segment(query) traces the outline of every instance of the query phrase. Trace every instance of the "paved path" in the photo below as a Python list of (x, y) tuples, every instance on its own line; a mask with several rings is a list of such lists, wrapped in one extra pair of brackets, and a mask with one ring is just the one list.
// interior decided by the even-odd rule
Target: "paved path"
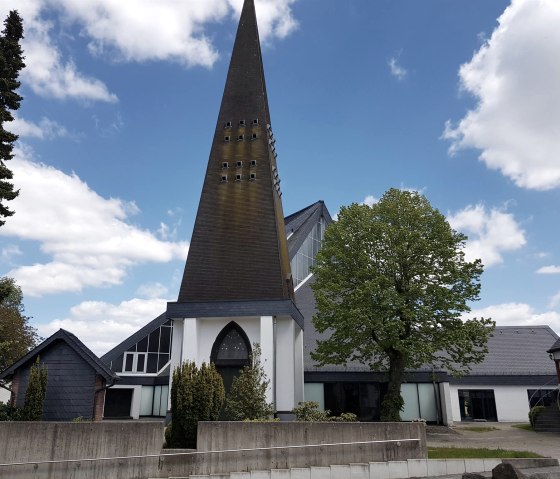
[[(549, 457), (560, 459), (560, 433), (538, 433), (517, 428), (508, 423), (462, 423), (452, 428), (428, 426), (427, 431), (427, 439), (428, 447), (473, 447), (496, 448), (531, 451)], [(468, 431), (469, 427), (493, 427), (493, 431), (485, 432), (478, 432)]]

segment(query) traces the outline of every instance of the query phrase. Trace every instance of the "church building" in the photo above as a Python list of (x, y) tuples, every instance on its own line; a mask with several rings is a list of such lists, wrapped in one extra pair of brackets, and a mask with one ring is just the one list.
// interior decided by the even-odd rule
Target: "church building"
[[(91, 395), (97, 380), (96, 401), (83, 401), (85, 411), (96, 410), (92, 417), (110, 419), (154, 417), (162, 418), (169, 414), (172, 371), (183, 361), (213, 362), (224, 379), (226, 391), (258, 343), (262, 362), (269, 384), (267, 396), (281, 420), (290, 418), (292, 409), (301, 401), (315, 401), (333, 413), (354, 412), (362, 422), (379, 420), (379, 409), (387, 384), (386, 373), (373, 371), (361, 363), (317, 366), (310, 355), (324, 335), (317, 333), (312, 321), (315, 310), (311, 271), (325, 231), (333, 219), (322, 200), (284, 217), (275, 143), (270, 117), (254, 1), (245, 0), (237, 33), (209, 157), (189, 251), (177, 301), (168, 303), (166, 311), (98, 359), (86, 348), (74, 346), (70, 357), (65, 343), (77, 344), (77, 338), (58, 332), (66, 341), (47, 340), (51, 357), (58, 364), (63, 356), (75, 371), (87, 371), (92, 380), (81, 389), (82, 396)], [(549, 326), (515, 327), (498, 327), (488, 343), (489, 355), (466, 376), (456, 379), (445, 371), (426, 368), (407, 372), (401, 391), (404, 401), (403, 420), (423, 419), (429, 422), (451, 424), (455, 421), (527, 421), (528, 408), (538, 404), (551, 404), (558, 398), (556, 368), (547, 350), (556, 358), (560, 377), (560, 342)], [(0, 381), (25, 376), (25, 360), (0, 374)], [(58, 398), (57, 403), (62, 407), (71, 400)], [(19, 395), (24, 394), (24, 382), (20, 382)], [(67, 416), (76, 412), (67, 406)]]

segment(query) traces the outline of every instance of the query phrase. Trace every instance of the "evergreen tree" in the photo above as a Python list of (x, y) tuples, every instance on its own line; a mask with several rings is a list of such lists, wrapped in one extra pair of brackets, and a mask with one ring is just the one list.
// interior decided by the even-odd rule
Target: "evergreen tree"
[(208, 365), (204, 362), (201, 367), (197, 368), (194, 362), (186, 361), (174, 370), (171, 392), (171, 398), (172, 422), (166, 433), (166, 444), (171, 447), (196, 448), (197, 426), (199, 421), (214, 421), (218, 419), (223, 404), (225, 393), (222, 379), (213, 364)]
[(267, 402), (266, 396), (266, 392), (270, 382), (267, 378), (260, 360), (261, 352), (259, 344), (254, 344), (249, 365), (245, 366), (239, 375), (233, 379), (232, 385), (226, 400), (225, 412), (228, 419), (236, 421), (267, 419), (271, 417), (274, 413), (274, 408), (273, 404)]
[(13, 158), (13, 146), (18, 136), (4, 129), (6, 123), (14, 119), (11, 112), (19, 109), (22, 98), (16, 91), (20, 85), (18, 79), (20, 70), (24, 67), (23, 54), (20, 42), (23, 37), (23, 29), (22, 20), (17, 11), (12, 10), (4, 22), (4, 29), (0, 37), (0, 226), (5, 223), (3, 219), (14, 214), (3, 202), (15, 199), (20, 191), (14, 189), (13, 185), (10, 181), (14, 177), (11, 171), (6, 165), (6, 161)]
[(40, 360), (38, 356), (35, 363), (31, 368), (26, 391), (23, 412), (24, 420), (31, 421), (42, 421), (44, 402), (46, 393), (48, 377), (48, 372), (46, 367), (40, 364)]

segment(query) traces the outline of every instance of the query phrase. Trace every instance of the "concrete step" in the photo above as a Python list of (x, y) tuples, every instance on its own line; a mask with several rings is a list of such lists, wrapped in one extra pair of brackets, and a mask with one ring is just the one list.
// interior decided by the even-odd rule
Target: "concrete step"
[[(499, 459), (455, 459), (437, 460), (414, 459), (405, 461), (358, 463), (344, 465), (333, 465), (329, 467), (316, 467), (281, 469), (245, 472), (235, 472), (227, 474), (193, 475), (186, 477), (170, 477), (167, 479), (408, 479), (414, 477), (436, 477), (440, 479), (460, 479), (463, 473), (468, 472), (482, 473), (488, 476), (493, 468), (503, 461)], [(560, 467), (556, 459), (517, 459), (503, 460), (513, 464), (524, 471), (539, 472), (543, 473), (543, 479), (560, 479)]]

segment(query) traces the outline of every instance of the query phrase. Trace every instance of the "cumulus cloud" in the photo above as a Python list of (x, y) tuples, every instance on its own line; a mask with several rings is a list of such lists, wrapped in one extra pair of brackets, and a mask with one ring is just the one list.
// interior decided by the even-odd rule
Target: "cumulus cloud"
[(18, 212), (0, 230), (0, 235), (39, 242), (43, 253), (53, 259), (49, 262), (18, 266), (7, 274), (15, 278), (26, 295), (37, 296), (52, 293), (80, 291), (85, 287), (96, 287), (121, 284), (129, 268), (137, 264), (152, 262), (168, 262), (172, 260), (186, 258), (188, 247), (186, 242), (161, 241), (150, 231), (141, 229), (127, 222), (129, 216), (138, 212), (138, 207), (133, 203), (113, 198), (105, 199), (92, 190), (75, 174), (69, 175), (53, 167), (33, 162), (30, 151), (18, 148), (10, 166), (14, 174), (14, 183), (21, 189), (20, 194), (12, 203), (14, 210)]
[(388, 61), (388, 65), (390, 70), (391, 75), (395, 77), (397, 80), (401, 81), (405, 79), (408, 73), (406, 69), (399, 64), (399, 60), (397, 57), (393, 57)]
[(136, 293), (139, 296), (150, 299), (160, 298), (168, 295), (169, 293), (168, 288), (162, 284), (158, 282), (150, 283), (141, 285), (137, 290)]
[(54, 121), (44, 117), (37, 123), (29, 121), (14, 115), (14, 120), (6, 124), (7, 129), (22, 138), (53, 139), (59, 137), (66, 137), (69, 135), (67, 130), (61, 125)]
[(480, 258), (483, 264), (488, 267), (503, 262), (503, 252), (517, 250), (526, 244), (525, 233), (515, 219), (513, 215), (496, 208), (488, 210), (481, 204), (474, 206), (469, 206), (453, 214), (448, 214), (447, 219), (453, 228), (466, 234), (469, 238), (465, 250), (466, 259), (470, 261)]
[(553, 311), (549, 311), (542, 313), (536, 312), (534, 308), (527, 304), (523, 303), (505, 303), (472, 310), (468, 315), (470, 317), (491, 317), (500, 326), (525, 326), (548, 325), (557, 332), (560, 332), (560, 313)]
[(552, 60), (558, 57), (560, 50), (560, 2), (547, 0), (514, 0), (498, 19), (498, 26), (469, 62), (462, 65), (459, 72), (461, 88), (474, 96), (477, 101), (477, 106), (455, 125), (448, 121), (442, 137), (451, 141), (451, 154), (462, 148), (475, 148), (481, 150), (480, 158), (489, 168), (497, 170), (514, 181), (518, 186), (530, 189), (547, 190), (560, 186), (560, 91), (560, 63)]
[(560, 274), (560, 266), (552, 265), (547, 265), (549, 266), (544, 266), (538, 269), (537, 272), (539, 274)]
[(54, 320), (46, 324), (37, 325), (38, 332), (42, 337), (47, 337), (62, 328), (75, 334), (96, 354), (101, 355), (108, 351), (156, 317), (165, 311), (167, 300), (159, 298), (145, 299), (134, 298), (117, 304), (113, 304), (100, 301), (85, 301), (71, 308), (68, 317)]
[[(80, 71), (73, 58), (66, 58), (61, 43), (72, 41), (71, 35), (63, 35), (72, 28), (77, 28), (81, 38), (85, 38), (91, 55), (112, 61), (135, 62), (158, 61), (173, 61), (189, 67), (194, 66), (212, 67), (220, 55), (206, 30), (209, 24), (215, 24), (238, 15), (242, 6), (242, 0), (206, 0), (202, 1), (150, 0), (131, 0), (124, 2), (109, 0), (18, 0), (18, 9), (24, 20), (25, 36), (23, 43), (27, 65), (20, 78), (38, 94), (59, 99), (73, 98), (93, 101), (116, 102), (118, 97), (110, 91), (105, 83)], [(284, 38), (298, 26), (290, 7), (296, 0), (257, 0), (256, 5), (261, 37), (265, 42), (275, 38)], [(7, 5), (0, 9), (0, 15), (5, 16), (9, 10)]]
[(362, 204), (370, 206), (370, 207), (377, 203), (378, 203), (379, 200), (380, 199), (372, 195), (367, 195), (362, 202)]

